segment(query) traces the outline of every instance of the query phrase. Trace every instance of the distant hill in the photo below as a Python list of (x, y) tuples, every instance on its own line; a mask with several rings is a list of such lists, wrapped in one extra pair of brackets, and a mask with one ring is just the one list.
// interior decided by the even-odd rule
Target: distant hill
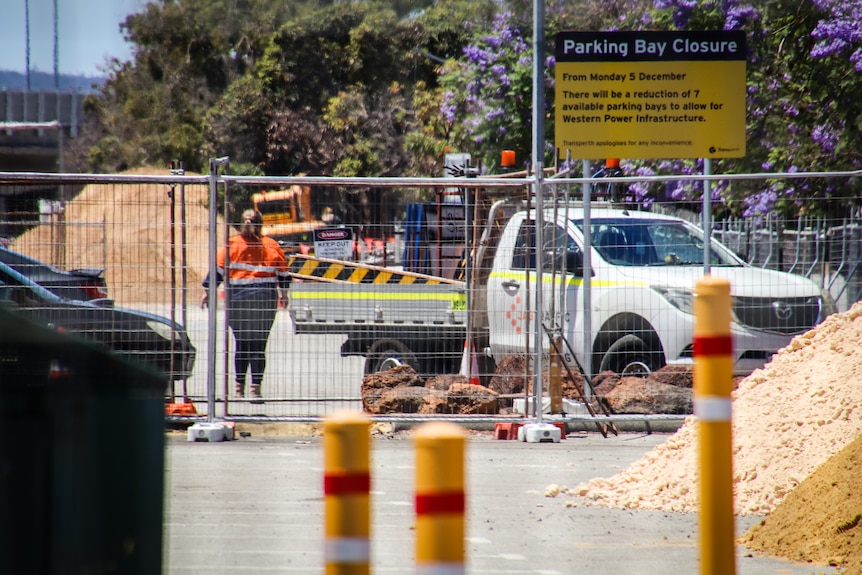
[[(60, 74), (59, 79), (59, 89), (63, 92), (77, 91), (81, 93), (95, 92), (93, 85), (102, 85), (105, 81), (105, 77), (92, 77), (76, 75), (68, 75)], [(27, 79), (25, 74), (12, 71), (0, 71), (0, 90), (17, 91), (23, 91), (27, 89)], [(55, 80), (53, 73), (49, 73), (37, 71), (30, 71), (30, 91), (56, 91)]]

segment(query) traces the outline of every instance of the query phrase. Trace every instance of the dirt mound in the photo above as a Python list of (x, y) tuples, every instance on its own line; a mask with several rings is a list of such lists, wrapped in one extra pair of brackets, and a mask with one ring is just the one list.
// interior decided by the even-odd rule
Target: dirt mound
[(598, 401), (603, 401), (607, 407), (610, 414), (679, 414), (683, 415), (692, 413), (692, 388), (660, 382), (650, 377), (624, 377), (610, 390), (598, 397)]
[[(733, 401), (733, 452), (735, 511), (740, 514), (769, 514), (781, 507), (781, 514), (770, 515), (762, 527), (747, 534), (744, 544), (795, 560), (811, 554), (810, 560), (852, 566), (854, 573), (860, 573), (859, 561), (862, 556), (862, 538), (857, 536), (861, 506), (854, 471), (858, 470), (862, 425), (862, 388), (859, 384), (862, 374), (862, 301), (846, 312), (833, 315), (815, 329), (797, 337), (765, 366), (740, 382)], [(695, 419), (690, 416), (677, 433), (617, 476), (595, 479), (569, 491), (579, 496), (568, 505), (591, 504), (623, 508), (697, 512), (698, 449)]]
[(429, 379), (426, 383), (410, 365), (401, 365), (382, 372), (369, 374), (363, 378), (361, 389), (363, 407), (366, 412), (373, 414), (399, 413), (432, 414), (495, 414), (498, 410), (497, 394), (490, 389), (479, 385), (470, 384), (465, 376), (443, 376)]
[[(779, 352), (769, 364), (743, 380), (734, 394), (733, 419), (735, 510), (741, 514), (767, 514), (815, 469), (862, 433), (862, 387), (858, 383), (862, 374), (862, 303), (858, 303), (847, 312), (832, 316), (814, 330), (794, 338), (790, 345)], [(677, 433), (617, 476), (597, 479), (577, 487), (576, 493), (587, 501), (614, 507), (693, 512), (697, 510), (697, 437), (695, 419), (690, 416)]]
[[(163, 184), (136, 183), (132, 184), (88, 184), (65, 208), (65, 226), (58, 223), (44, 223), (30, 230), (15, 240), (11, 248), (64, 269), (87, 268), (104, 268), (110, 295), (120, 306), (147, 303), (168, 304), (171, 296), (172, 258), (171, 236), (173, 231), (175, 262), (173, 275), (176, 287), (182, 285), (182, 223), (179, 185), (174, 190), (173, 218), (170, 186)], [(185, 185), (184, 190), (185, 200), (186, 280), (196, 298), (208, 266), (209, 218), (207, 209), (209, 189), (204, 185)], [(165, 170), (139, 169), (125, 173), (132, 175), (167, 175)], [(219, 233), (223, 234), (222, 221), (219, 217)]]
[(817, 469), (786, 497), (764, 521), (752, 527), (739, 541), (748, 548), (795, 561), (842, 566), (846, 568), (845, 575), (862, 575), (862, 491), (858, 487), (858, 473), (862, 465), (862, 437), (859, 437)]

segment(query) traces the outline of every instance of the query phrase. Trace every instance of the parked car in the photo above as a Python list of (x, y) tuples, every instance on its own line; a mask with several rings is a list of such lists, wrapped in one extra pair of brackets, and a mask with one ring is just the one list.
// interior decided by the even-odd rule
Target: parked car
[(101, 305), (113, 305), (113, 301), (108, 299), (108, 291), (103, 269), (77, 269), (69, 271), (63, 271), (51, 265), (4, 247), (0, 245), (0, 262), (6, 265), (62, 298), (73, 300), (92, 301)]
[(165, 376), (166, 382), (184, 379), (190, 376), (194, 365), (196, 352), (184, 328), (166, 318), (145, 312), (117, 307), (105, 307), (91, 301), (77, 301), (61, 297), (4, 263), (0, 263), (0, 305), (6, 305), (39, 325), (46, 325), (56, 330), (71, 333), (105, 346), (117, 354), (131, 360), (145, 364)]

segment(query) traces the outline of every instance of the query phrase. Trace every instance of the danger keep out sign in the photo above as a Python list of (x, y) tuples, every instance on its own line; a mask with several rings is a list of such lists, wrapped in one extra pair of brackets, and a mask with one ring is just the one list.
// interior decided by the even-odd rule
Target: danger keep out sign
[(684, 32), (563, 32), (556, 35), (555, 145), (562, 156), (569, 150), (572, 158), (727, 158), (745, 156), (746, 43), (743, 31), (688, 31)]
[(314, 230), (314, 248), (316, 257), (344, 260), (351, 259), (353, 252), (354, 236), (352, 228), (325, 228), (323, 229)]

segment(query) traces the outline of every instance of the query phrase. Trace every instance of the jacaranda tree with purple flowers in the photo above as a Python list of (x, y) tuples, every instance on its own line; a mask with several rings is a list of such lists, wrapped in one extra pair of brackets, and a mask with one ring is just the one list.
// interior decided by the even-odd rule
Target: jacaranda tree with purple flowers
[[(750, 51), (747, 69), (747, 152), (744, 158), (714, 160), (713, 173), (800, 172), (862, 169), (862, 0), (754, 0), (655, 0), (647, 3), (634, 0), (588, 0), (571, 5), (549, 3), (546, 12), (546, 82), (549, 106), (553, 103), (552, 66), (553, 34), (559, 30), (676, 30), (744, 30)], [(492, 167), (502, 147), (514, 148), (528, 163), (531, 129), (532, 56), (530, 19), (516, 19), (511, 4), (499, 3), (498, 16), (489, 29), (477, 29), (461, 57), (441, 69), (442, 113), (453, 127), (452, 147), (475, 154)], [(779, 211), (785, 215), (844, 213), (848, 204), (859, 204), (862, 188), (857, 179), (777, 179), (772, 180), (723, 182), (712, 186), (719, 209), (745, 216)], [(647, 161), (623, 161), (623, 168), (630, 174), (693, 174), (703, 172), (701, 159), (680, 159)], [(702, 183), (686, 182), (658, 186), (634, 185), (631, 191), (641, 199), (701, 200)], [(553, 142), (553, 126), (547, 123), (546, 140)]]
[(440, 86), (442, 97), (442, 114), (453, 127), (452, 142), (459, 149), (471, 152), (475, 163), (481, 163), (485, 169), (495, 169), (501, 149), (513, 149), (523, 161), (531, 146), (532, 84), (532, 56), (530, 29), (523, 30), (517, 23), (512, 13), (501, 6), (489, 29), (477, 33), (473, 42), (464, 48), (462, 57), (448, 62), (441, 70)]
[[(716, 173), (788, 172), (852, 170), (862, 168), (862, 75), (858, 66), (862, 39), (858, 23), (862, 14), (862, 1), (764, 2), (669, 0), (656, 0), (649, 16), (642, 19), (649, 29), (746, 30), (749, 45), (747, 105), (747, 152), (744, 158), (715, 160), (712, 170)], [(719, 182), (711, 189), (720, 209), (747, 216), (780, 211), (783, 215), (845, 213), (847, 205), (859, 202), (860, 186), (856, 180), (796, 179), (778, 178), (773, 180)], [(682, 182), (659, 186), (635, 186), (633, 191), (640, 197), (658, 197), (676, 200), (700, 199), (703, 184)], [(703, 172), (702, 160), (684, 160), (623, 163), (632, 173), (681, 174)]]

